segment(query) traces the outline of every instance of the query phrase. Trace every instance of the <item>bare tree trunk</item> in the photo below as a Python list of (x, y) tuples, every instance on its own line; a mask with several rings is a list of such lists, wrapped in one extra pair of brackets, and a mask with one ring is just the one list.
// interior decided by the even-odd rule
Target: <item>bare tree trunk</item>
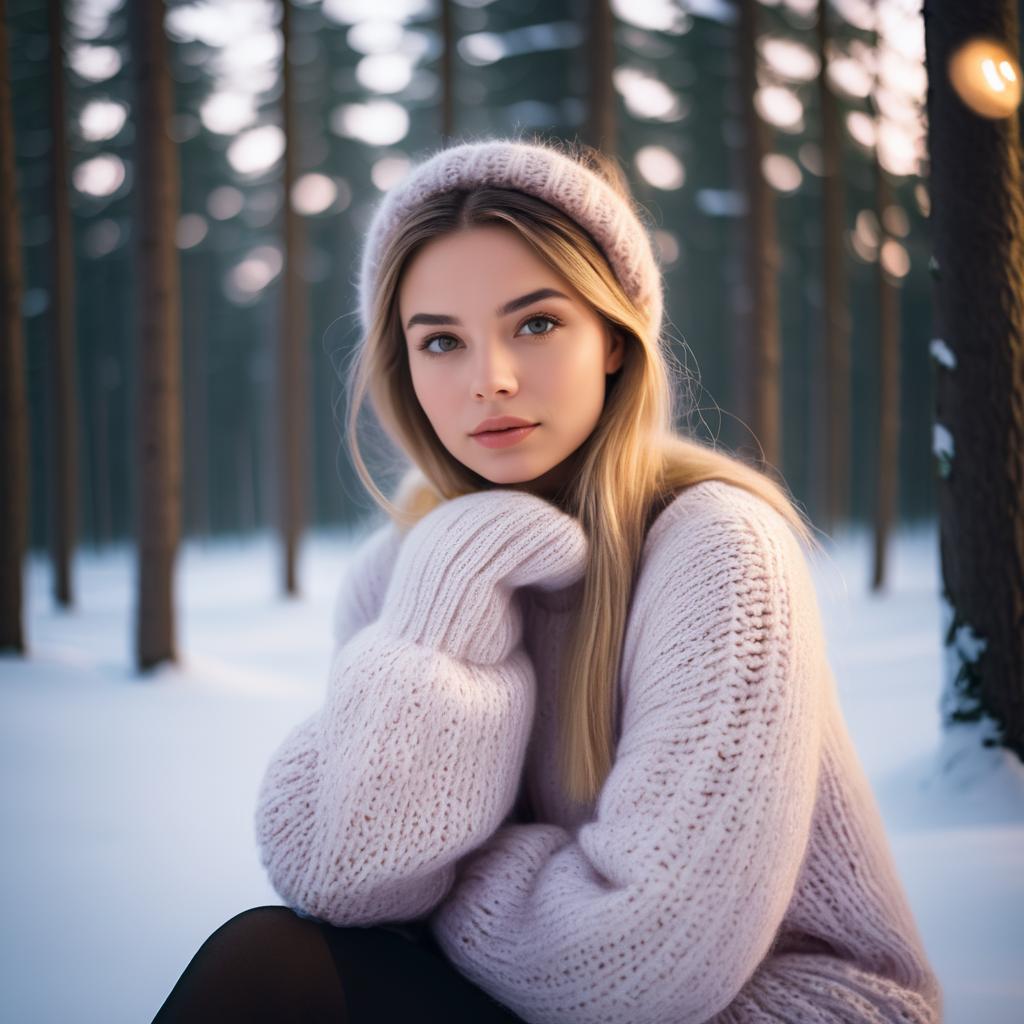
[(777, 276), (780, 258), (776, 235), (774, 197), (763, 173), (762, 163), (768, 147), (768, 128), (756, 110), (754, 97), (757, 89), (756, 70), (757, 0), (740, 0), (738, 25), (739, 69), (746, 139), (746, 185), (748, 204), (748, 276), (751, 296), (750, 375), (750, 426), (762, 450), (764, 465), (760, 466), (761, 455), (751, 460), (768, 472), (778, 468), (781, 455), (780, 394), (781, 352)]
[(281, 532), (284, 550), (284, 590), (290, 596), (298, 593), (297, 570), (298, 548), (305, 512), (305, 492), (307, 484), (308, 430), (306, 423), (308, 387), (308, 362), (306, 350), (306, 311), (302, 271), (304, 260), (302, 225), (290, 199), (296, 176), (298, 135), (295, 115), (293, 73), (289, 61), (291, 30), (291, 12), (288, 0), (281, 0), (283, 46), (282, 67), (283, 89), (282, 98), (285, 141), (283, 180), (283, 206), (284, 262), (279, 341), (279, 484), (281, 511)]
[(51, 250), (51, 284), (50, 389), (49, 393), (51, 460), (50, 513), (50, 537), (54, 574), (54, 597), (59, 606), (70, 607), (74, 604), (71, 571), (78, 514), (77, 412), (74, 321), (75, 315), (74, 258), (69, 193), (68, 155), (65, 121), (63, 25), (60, 0), (47, 0), (49, 47), (51, 155), (50, 205), (53, 228), (53, 244)]
[(825, 493), (817, 504), (822, 510), (822, 528), (831, 535), (838, 522), (849, 517), (850, 444), (850, 321), (843, 268), (845, 210), (842, 177), (842, 136), (837, 101), (828, 80), (828, 29), (826, 0), (818, 0), (817, 41), (820, 65), (818, 84), (821, 119), (823, 175), (822, 258), (823, 343), (820, 348), (824, 356), (822, 422), (818, 425), (825, 439), (818, 453), (825, 461), (816, 474)]
[[(878, 296), (878, 386), (877, 424), (878, 434), (876, 480), (875, 522), (873, 556), (872, 591), (882, 590), (886, 584), (888, 539), (897, 517), (898, 502), (900, 420), (900, 333), (899, 283), (886, 272), (882, 258), (885, 243), (889, 236), (887, 225), (887, 211), (892, 202), (892, 191), (876, 145), (874, 159), (876, 190), (876, 213), (879, 225), (879, 246), (876, 264), (876, 277)], [(871, 95), (869, 101), (878, 129), (883, 119)], [(881, 41), (877, 30), (875, 36), (876, 52)]]
[(180, 184), (176, 149), (168, 131), (174, 100), (164, 25), (164, 0), (131, 5), (137, 97), (136, 136), (137, 140), (136, 223), (138, 230), (138, 303), (136, 424), (137, 436), (137, 472), (138, 606), (136, 626), (136, 657), (140, 670), (177, 658), (173, 595), (174, 566), (181, 529), (182, 477), (180, 291), (178, 255), (175, 244), (175, 230), (180, 204)]
[(926, 0), (924, 7), (927, 62), (932, 234), (937, 278), (934, 288), (937, 360), (935, 446), (939, 470), (938, 497), (947, 676), (941, 705), (944, 723), (983, 719), (996, 728), (986, 743), (1007, 746), (1024, 759), (1024, 197), (1022, 185), (1020, 122), (1017, 114), (994, 121), (978, 115), (956, 94), (946, 73), (950, 56), (964, 41), (981, 35), (1000, 40), (1015, 59), (1019, 49), (1018, 9), (1014, 0)]
[(615, 59), (614, 17), (609, 0), (593, 0), (588, 6), (586, 60), (588, 73), (587, 98), (587, 112), (585, 128), (585, 141), (613, 157), (618, 152), (618, 130), (616, 112), (616, 101), (612, 77)]
[(880, 226), (879, 257), (876, 263), (879, 331), (878, 350), (878, 434), (876, 494), (872, 589), (878, 591), (885, 586), (888, 538), (897, 518), (899, 467), (900, 413), (900, 334), (899, 285), (885, 270), (881, 257), (881, 246), (889, 235), (885, 225), (885, 213), (891, 202), (891, 191), (886, 172), (875, 154), (876, 208)]
[(23, 628), (23, 566), (28, 544), (29, 501), (28, 458), (29, 436), (25, 384), (25, 343), (21, 308), (24, 285), (16, 176), (8, 42), (6, 26), (6, 0), (0, 0), (0, 474), (5, 484), (0, 490), (0, 650), (26, 651), (26, 643)]
[(450, 142), (454, 133), (455, 116), (454, 111), (454, 57), (456, 44), (454, 22), (453, 0), (441, 0), (441, 80), (440, 84), (441, 94), (441, 130), (442, 142), (445, 146)]
[(183, 310), (186, 321), (183, 343), (185, 350), (185, 374), (184, 387), (189, 414), (185, 423), (184, 501), (186, 532), (208, 538), (210, 529), (208, 481), (209, 474), (208, 455), (209, 441), (207, 391), (207, 347), (209, 335), (205, 328), (208, 316), (206, 283), (210, 273), (210, 255), (202, 250), (187, 254), (184, 261), (185, 295)]

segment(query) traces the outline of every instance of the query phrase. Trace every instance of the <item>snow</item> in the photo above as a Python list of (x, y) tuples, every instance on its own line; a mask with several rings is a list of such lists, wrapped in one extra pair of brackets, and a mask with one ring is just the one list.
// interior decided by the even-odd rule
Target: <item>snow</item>
[(956, 357), (949, 345), (942, 338), (936, 338), (931, 340), (929, 347), (929, 351), (935, 361), (949, 369), (954, 369), (956, 366)]
[[(150, 1021), (194, 953), (214, 929), (245, 908), (279, 902), (258, 863), (251, 816), (264, 765), (288, 729), (321, 702), (329, 663), (332, 601), (353, 537), (323, 533), (312, 535), (302, 550), (300, 577), (308, 588), (304, 599), (288, 601), (277, 595), (278, 550), (270, 535), (243, 542), (187, 543), (177, 569), (181, 664), (140, 678), (132, 668), (134, 554), (125, 547), (77, 556), (74, 574), (80, 608), (66, 615), (52, 604), (48, 563), (34, 555), (26, 568), (28, 659), (0, 656), (2, 808), (8, 838), (3, 847), (5, 928), (0, 975), (0, 1020), (112, 1023)], [(899, 532), (891, 549), (891, 586), (883, 596), (868, 591), (871, 539), (865, 531), (846, 534), (813, 567), (844, 713), (881, 809), (904, 884), (946, 994), (947, 1022), (1017, 1022), (1024, 997), (1024, 841), (1024, 769), (1009, 752), (980, 746), (980, 724), (960, 724), (945, 736), (938, 725), (943, 659), (936, 530), (931, 526)]]

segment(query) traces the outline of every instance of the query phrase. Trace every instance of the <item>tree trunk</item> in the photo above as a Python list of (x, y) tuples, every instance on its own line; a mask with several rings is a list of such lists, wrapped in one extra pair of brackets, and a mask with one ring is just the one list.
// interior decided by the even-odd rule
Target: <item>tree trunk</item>
[(821, 380), (823, 401), (818, 408), (824, 420), (817, 426), (825, 442), (818, 449), (819, 458), (824, 458), (824, 464), (818, 464), (816, 476), (825, 493), (817, 501), (822, 513), (821, 527), (831, 535), (840, 521), (849, 517), (850, 437), (850, 323), (843, 266), (845, 213), (842, 174), (842, 136), (837, 102), (827, 77), (827, 52), (828, 30), (826, 0), (818, 0), (817, 42), (820, 65), (818, 80), (822, 143), (822, 314), (823, 318), (822, 345), (824, 364)]
[(594, 0), (589, 4), (588, 13), (586, 57), (588, 76), (587, 83), (587, 114), (585, 128), (585, 142), (611, 156), (617, 155), (618, 139), (615, 95), (612, 76), (615, 64), (614, 17), (609, 0)]
[(181, 531), (182, 474), (180, 292), (178, 253), (175, 244), (180, 188), (176, 148), (168, 131), (173, 108), (173, 90), (164, 25), (164, 1), (131, 5), (137, 97), (135, 122), (137, 135), (136, 220), (138, 235), (138, 264), (137, 389), (136, 394), (137, 470), (138, 606), (136, 624), (136, 657), (140, 670), (177, 658), (173, 596), (174, 565)]
[(891, 202), (891, 191), (886, 172), (875, 154), (876, 209), (880, 224), (879, 255), (876, 264), (878, 299), (878, 377), (879, 387), (877, 401), (878, 430), (876, 491), (872, 589), (877, 591), (885, 587), (888, 538), (897, 518), (898, 498), (900, 421), (900, 339), (899, 284), (885, 271), (881, 256), (881, 247), (888, 236), (884, 223), (885, 212)]
[[(886, 224), (886, 212), (892, 202), (892, 189), (876, 145), (874, 159), (876, 210), (879, 226), (879, 245), (876, 263), (876, 278), (878, 298), (878, 364), (876, 492), (872, 582), (872, 590), (878, 592), (886, 586), (888, 539), (897, 517), (898, 505), (900, 418), (900, 368), (901, 362), (900, 337), (899, 282), (889, 276), (884, 267), (882, 253), (889, 234)], [(869, 103), (875, 118), (877, 140), (882, 117), (871, 97)], [(881, 41), (877, 30), (875, 36), (876, 53)]]
[(187, 254), (183, 262), (186, 329), (184, 333), (184, 388), (189, 414), (185, 423), (184, 499), (185, 531), (193, 536), (208, 538), (210, 531), (208, 480), (209, 476), (209, 455), (207, 349), (210, 333), (205, 329), (208, 322), (208, 283), (213, 277), (210, 254), (201, 250)]
[(14, 150), (14, 139), (6, 13), (6, 0), (0, 0), (0, 474), (5, 484), (0, 490), (0, 650), (27, 651), (23, 627), (23, 566), (27, 549), (29, 512), (28, 457), (29, 436), (26, 398), (24, 329), (21, 310), (24, 284)]
[(62, 0), (47, 0), (49, 47), (51, 155), (50, 210), (53, 227), (53, 242), (50, 252), (51, 262), (50, 337), (49, 341), (50, 383), (49, 393), (51, 458), (50, 517), (50, 539), (54, 574), (53, 581), (55, 602), (65, 608), (73, 605), (71, 563), (75, 546), (78, 509), (77, 409), (74, 324), (75, 320), (74, 257), (70, 205), (64, 79)]
[(777, 279), (780, 257), (776, 234), (774, 198), (761, 166), (768, 147), (768, 128), (755, 107), (757, 52), (757, 0), (740, 0), (738, 32), (740, 85), (746, 141), (745, 179), (748, 203), (748, 243), (747, 256), (751, 303), (749, 349), (750, 426), (762, 451), (751, 460), (767, 472), (777, 472), (781, 455), (780, 397), (781, 352)]
[(442, 48), (440, 65), (441, 71), (440, 79), (441, 105), (441, 132), (442, 142), (445, 146), (450, 142), (454, 133), (455, 116), (454, 109), (454, 61), (456, 44), (454, 22), (453, 0), (441, 0), (441, 44)]
[(298, 593), (297, 570), (298, 548), (305, 512), (305, 491), (307, 484), (308, 435), (307, 420), (308, 374), (306, 346), (306, 311), (302, 270), (304, 258), (302, 224), (290, 198), (296, 176), (298, 135), (294, 107), (293, 71), (289, 62), (291, 13), (289, 0), (282, 0), (282, 98), (285, 145), (283, 160), (283, 279), (279, 341), (279, 454), (280, 528), (284, 551), (284, 591), (291, 596)]
[(937, 361), (935, 446), (938, 463), (939, 525), (947, 673), (941, 705), (944, 723), (985, 719), (996, 735), (985, 736), (986, 745), (1001, 744), (1024, 758), (1024, 197), (1022, 187), (1020, 123), (1017, 114), (994, 121), (976, 114), (958, 97), (946, 73), (950, 56), (967, 39), (983, 35), (1001, 41), (1016, 59), (1019, 49), (1017, 4), (1012, 0), (925, 0), (932, 236), (934, 247), (936, 338), (932, 348)]

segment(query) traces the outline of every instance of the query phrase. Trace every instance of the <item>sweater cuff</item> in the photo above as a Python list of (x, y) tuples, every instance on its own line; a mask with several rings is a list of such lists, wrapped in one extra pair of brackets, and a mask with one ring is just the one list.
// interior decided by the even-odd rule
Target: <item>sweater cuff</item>
[(380, 621), (387, 630), (415, 643), (430, 646), (453, 656), (481, 664), (493, 664), (507, 656), (521, 637), (521, 611), (511, 599), (516, 587), (536, 584), (549, 589), (567, 585), (583, 574), (587, 544), (578, 521), (542, 498), (523, 492), (499, 489), (462, 495), (438, 505), (412, 527), (401, 546), (381, 609)]

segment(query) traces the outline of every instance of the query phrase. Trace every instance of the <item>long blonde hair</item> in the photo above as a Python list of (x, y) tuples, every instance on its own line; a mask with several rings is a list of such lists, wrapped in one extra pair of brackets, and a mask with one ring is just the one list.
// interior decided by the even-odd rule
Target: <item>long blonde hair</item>
[[(381, 258), (377, 292), (372, 298), (372, 320), (346, 375), (348, 410), (346, 433), (355, 468), (375, 501), (404, 530), (443, 501), (494, 485), (459, 462), (440, 444), (414, 393), (398, 306), (399, 283), (408, 260), (428, 241), (469, 226), (498, 223), (511, 226), (626, 339), (622, 367), (610, 377), (601, 421), (573, 456), (577, 466), (555, 504), (578, 518), (590, 542), (581, 603), (570, 632), (560, 678), (561, 782), (566, 797), (586, 804), (595, 800), (613, 762), (617, 684), (628, 609), (646, 533), (654, 516), (683, 489), (702, 481), (720, 479), (761, 497), (784, 517), (807, 547), (818, 548), (810, 523), (788, 495), (785, 485), (732, 455), (675, 431), (677, 391), (672, 386), (672, 357), (644, 315), (628, 297), (590, 234), (560, 211), (529, 193), (488, 186), (436, 194), (407, 215)], [(368, 394), (379, 423), (412, 463), (390, 500), (377, 488), (358, 448), (356, 419)], [(618, 163), (586, 145), (535, 139), (533, 143), (554, 146), (603, 177), (642, 216)]]

